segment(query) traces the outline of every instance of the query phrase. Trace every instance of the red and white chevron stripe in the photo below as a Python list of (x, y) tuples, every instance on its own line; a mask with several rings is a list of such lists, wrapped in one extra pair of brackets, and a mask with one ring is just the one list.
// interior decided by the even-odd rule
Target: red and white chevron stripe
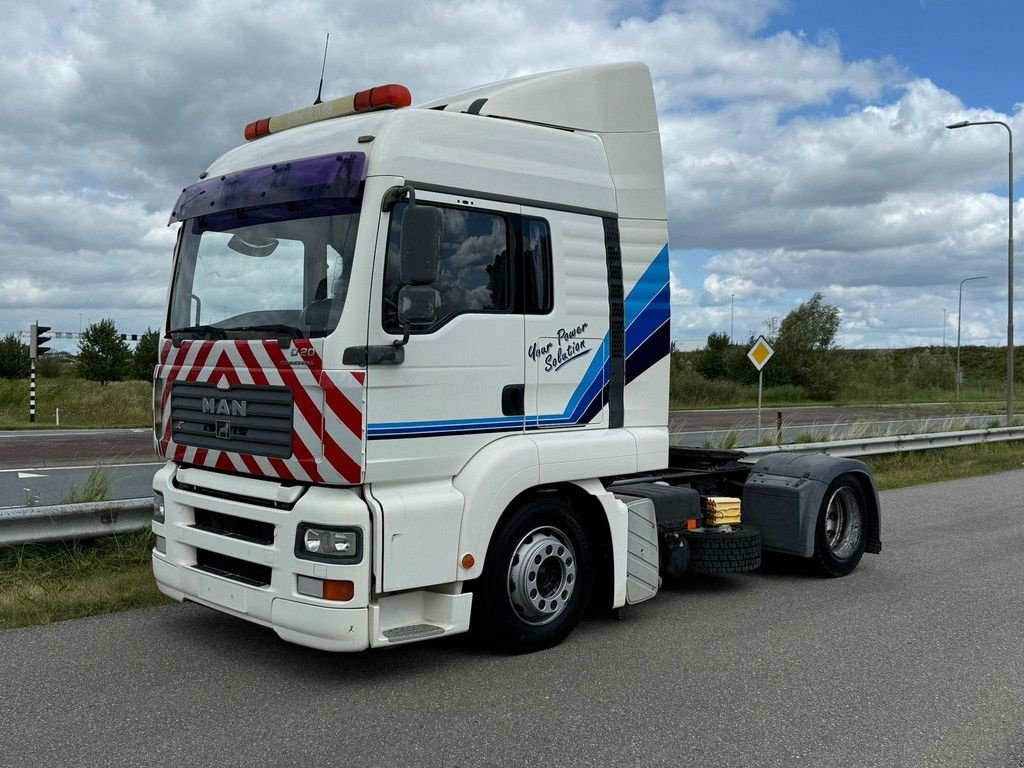
[[(178, 462), (259, 476), (326, 484), (358, 484), (362, 482), (364, 463), (365, 403), (365, 371), (324, 371), (322, 360), (322, 341), (302, 339), (293, 341), (289, 350), (282, 349), (276, 340), (185, 340), (176, 348), (168, 339), (162, 346), (156, 377), (164, 381), (161, 408), (162, 435), (158, 442), (160, 455)], [(285, 459), (179, 445), (172, 440), (171, 393), (176, 381), (226, 385), (287, 386), (293, 393), (292, 457)]]

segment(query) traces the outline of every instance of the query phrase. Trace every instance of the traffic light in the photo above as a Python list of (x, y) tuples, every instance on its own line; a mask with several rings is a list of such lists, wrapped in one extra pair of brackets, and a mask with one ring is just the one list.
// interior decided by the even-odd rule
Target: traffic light
[(35, 359), (49, 351), (48, 345), (52, 337), (45, 335), (52, 328), (48, 326), (43, 326), (33, 323), (30, 329), (30, 358)]

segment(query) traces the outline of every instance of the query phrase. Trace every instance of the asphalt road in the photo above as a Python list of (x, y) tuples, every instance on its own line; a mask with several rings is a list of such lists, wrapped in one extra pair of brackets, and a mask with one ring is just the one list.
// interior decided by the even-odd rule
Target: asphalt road
[(1021, 517), (1024, 470), (884, 493), (883, 555), (866, 557), (858, 571), (844, 579), (821, 580), (788, 563), (773, 562), (756, 574), (700, 579), (624, 611), (622, 620), (589, 620), (559, 648), (518, 658), (490, 655), (463, 638), (355, 655), (333, 655), (284, 644), (271, 631), (194, 606), (179, 605), (0, 633), (0, 766), (315, 766), (972, 766), (1024, 766), (1024, 600), (1024, 524)]
[(0, 431), (0, 469), (16, 469), (42, 467), (77, 466), (100, 463), (108, 464), (155, 462), (152, 433), (150, 429), (109, 429), (67, 430), (53, 429), (49, 430), (18, 430)]
[[(51, 467), (40, 466), (14, 469), (0, 469), (0, 508), (59, 504), (67, 501), (75, 491), (87, 487), (91, 476), (96, 470), (96, 466), (64, 467)], [(163, 462), (154, 462), (145, 464), (112, 464), (102, 466), (99, 471), (103, 474), (102, 480), (108, 488), (107, 499), (127, 499), (148, 498), (152, 493), (152, 478)]]

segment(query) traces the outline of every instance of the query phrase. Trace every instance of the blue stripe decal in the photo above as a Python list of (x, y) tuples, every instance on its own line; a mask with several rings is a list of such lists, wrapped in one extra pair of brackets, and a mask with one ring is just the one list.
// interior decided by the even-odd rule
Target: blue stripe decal
[[(669, 252), (667, 243), (648, 267), (625, 299), (626, 382), (631, 381), (667, 355), (669, 350), (670, 324)], [(610, 375), (609, 337), (607, 333), (562, 413), (526, 417), (525, 429), (588, 423), (603, 409)], [(405, 437), (436, 436), (490, 432), (519, 431), (524, 428), (524, 416), (497, 416), (493, 417), (433, 421), (376, 423), (367, 425), (367, 439), (389, 439)]]
[(625, 325), (627, 329), (631, 326), (640, 314), (663, 289), (669, 285), (669, 253), (667, 243), (649, 266), (634, 286), (625, 300)]
[(626, 334), (626, 357), (631, 354), (659, 327), (670, 317), (670, 291), (669, 286), (665, 285), (661, 292), (656, 296), (652, 300), (631, 326), (627, 327)]

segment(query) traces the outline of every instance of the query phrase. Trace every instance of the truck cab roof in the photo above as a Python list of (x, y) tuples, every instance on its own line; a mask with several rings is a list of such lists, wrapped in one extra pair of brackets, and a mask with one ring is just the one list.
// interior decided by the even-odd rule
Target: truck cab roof
[(645, 64), (624, 63), (533, 75), (485, 86), (410, 108), (374, 111), (304, 125), (250, 141), (224, 154), (207, 169), (206, 177), (230, 173), (273, 163), (340, 152), (361, 151), (367, 155), (367, 176), (392, 176), (470, 192), (501, 188), (505, 196), (615, 216), (662, 219), (666, 218), (660, 141), (650, 76)]

